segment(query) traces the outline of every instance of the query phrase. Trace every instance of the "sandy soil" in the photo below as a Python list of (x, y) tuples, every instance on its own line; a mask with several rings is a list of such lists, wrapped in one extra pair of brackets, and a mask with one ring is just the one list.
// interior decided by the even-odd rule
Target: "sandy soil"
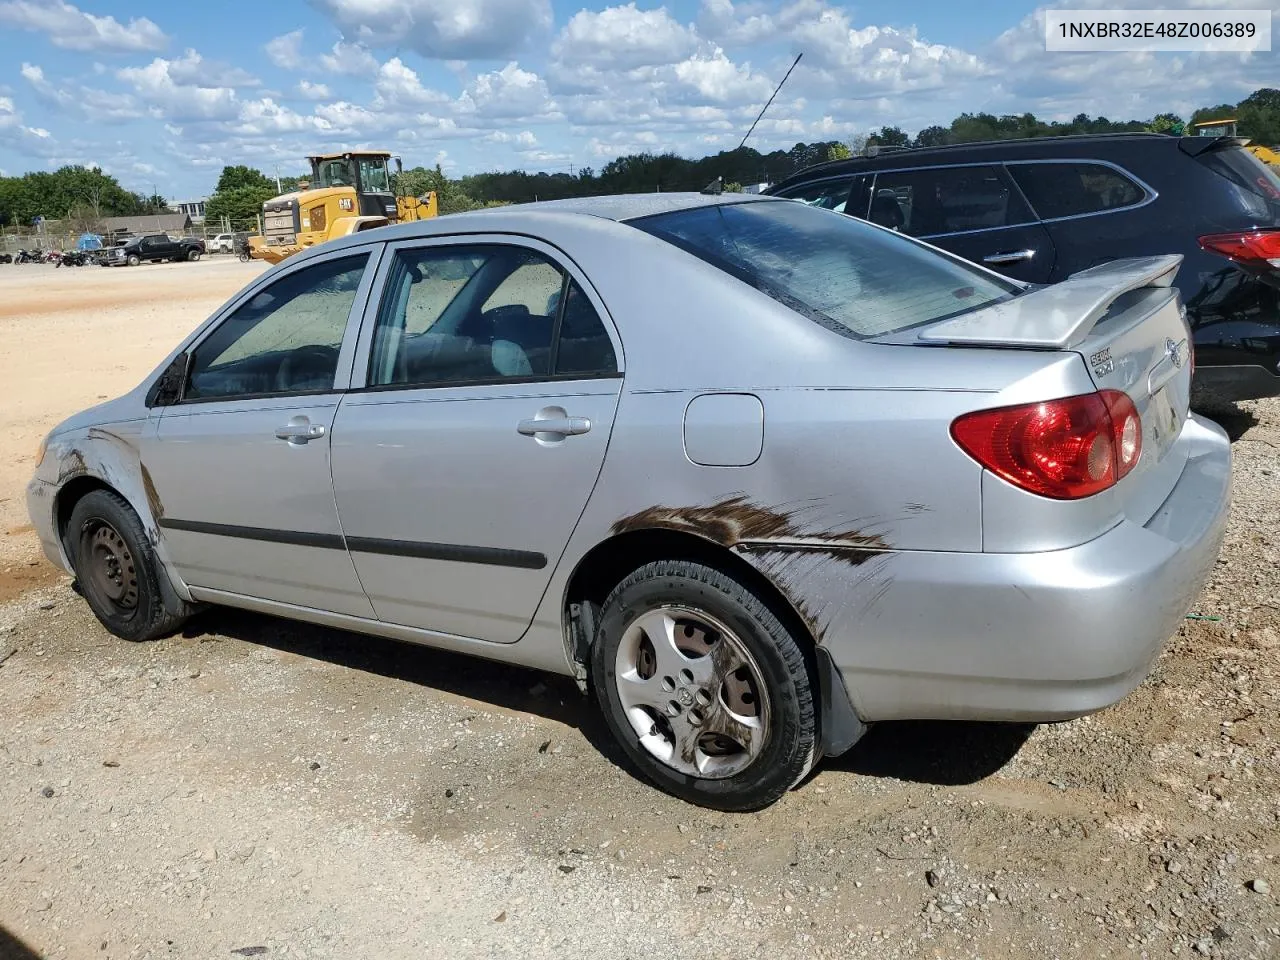
[[(1146, 683), (1120, 705), (1089, 718), (1050, 726), (926, 723), (883, 725), (765, 813), (735, 817), (687, 807), (636, 781), (622, 769), (595, 712), (568, 681), (379, 640), (228, 611), (208, 611), (173, 638), (134, 646), (107, 636), (65, 580), (45, 583), (0, 608), (0, 958), (408, 957), (635, 958), (703, 956), (962, 960), (1198, 956), (1260, 960), (1280, 956), (1280, 577), (1280, 400), (1220, 411), (1235, 440), (1236, 492), (1228, 538), (1211, 582)], [(259, 268), (225, 263), (115, 272), (0, 269), (0, 304), (14, 291), (29, 312), (0, 319), (3, 524), (22, 527), (21, 489), (38, 436), (67, 412), (132, 386), (185, 330)], [(4, 540), (9, 565), (30, 546), (20, 530)]]
[(211, 257), (194, 264), (145, 264), (135, 268), (57, 268), (47, 265), (0, 266), (0, 602), (54, 578), (54, 571), (42, 561), (28, 522), (23, 494), (38, 445), (49, 429), (74, 412), (130, 390), (159, 363), (184, 335), (265, 267), (258, 262), (247, 264), (230, 257)]

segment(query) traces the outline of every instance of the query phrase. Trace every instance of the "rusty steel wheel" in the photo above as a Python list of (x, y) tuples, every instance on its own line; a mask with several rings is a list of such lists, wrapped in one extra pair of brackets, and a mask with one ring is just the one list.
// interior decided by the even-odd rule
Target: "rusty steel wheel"
[(81, 555), (87, 562), (83, 573), (87, 587), (122, 613), (136, 610), (138, 599), (138, 583), (137, 566), (128, 545), (120, 534), (111, 524), (100, 518), (85, 522), (80, 533)]
[(617, 650), (615, 680), (620, 700), (642, 746), (657, 759), (680, 772), (707, 778), (724, 778), (739, 772), (760, 756), (768, 730), (769, 698), (758, 665), (741, 640), (727, 627), (705, 612), (678, 606), (664, 606), (637, 617), (627, 629)]

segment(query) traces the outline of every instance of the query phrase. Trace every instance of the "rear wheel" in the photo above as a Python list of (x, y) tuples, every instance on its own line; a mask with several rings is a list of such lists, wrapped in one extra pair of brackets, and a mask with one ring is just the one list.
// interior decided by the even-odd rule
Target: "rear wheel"
[(96, 616), (112, 634), (131, 641), (149, 640), (172, 631), (185, 620), (185, 616), (170, 614), (164, 605), (159, 578), (163, 574), (137, 515), (124, 499), (112, 491), (96, 490), (85, 495), (74, 507), (65, 534), (66, 548), (83, 594)]
[(199, 260), (201, 256), (201, 251), (193, 248), (188, 251), (186, 257), (188, 261), (195, 262)]
[(805, 775), (815, 760), (817, 726), (815, 702), (804, 656), (797, 640), (753, 590), (718, 569), (686, 561), (662, 561), (644, 566), (627, 577), (606, 599), (592, 653), (592, 683), (609, 727), (635, 769), (660, 788), (691, 803), (727, 811), (752, 811), (772, 804)]

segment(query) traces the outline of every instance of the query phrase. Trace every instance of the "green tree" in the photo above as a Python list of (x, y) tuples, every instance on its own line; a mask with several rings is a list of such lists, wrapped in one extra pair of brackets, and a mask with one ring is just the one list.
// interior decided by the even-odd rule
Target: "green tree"
[(271, 188), (274, 192), (275, 186), (275, 180), (269, 178), (259, 170), (243, 165), (237, 165), (224, 167), (215, 188), (215, 194), (247, 187), (262, 189)]
[(241, 186), (217, 192), (210, 197), (206, 205), (206, 219), (219, 222), (225, 217), (233, 222), (242, 225), (252, 222), (262, 213), (263, 204), (275, 195), (274, 183), (268, 186)]
[(879, 131), (868, 138), (868, 144), (896, 147), (905, 147), (910, 145), (911, 139), (907, 133), (897, 126), (883, 126)]
[(934, 125), (923, 128), (917, 134), (914, 142), (917, 147), (930, 147), (946, 145), (951, 142), (951, 131), (944, 127)]
[(853, 154), (849, 147), (843, 143), (834, 143), (827, 147), (826, 158), (829, 161), (833, 161), (850, 159)]
[(1155, 133), (1161, 133), (1179, 136), (1183, 134), (1186, 127), (1179, 115), (1171, 113), (1162, 113), (1154, 117), (1147, 125), (1147, 131)]

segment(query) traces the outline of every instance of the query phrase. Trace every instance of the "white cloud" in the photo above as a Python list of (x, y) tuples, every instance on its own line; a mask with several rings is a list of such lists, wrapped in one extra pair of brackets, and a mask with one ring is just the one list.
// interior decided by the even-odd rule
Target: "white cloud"
[(597, 12), (582, 10), (575, 14), (564, 27), (552, 47), (553, 56), (564, 66), (589, 65), (616, 70), (678, 62), (691, 55), (698, 46), (695, 31), (676, 22), (663, 6), (654, 10), (640, 11), (633, 2), (623, 6), (609, 7)]
[(133, 95), (102, 90), (67, 81), (51, 82), (40, 66), (24, 62), (20, 69), (21, 75), (28, 83), (39, 100), (54, 109), (86, 121), (111, 123), (135, 119), (143, 115)]
[(175, 83), (186, 85), (198, 85), (228, 87), (252, 87), (260, 85), (260, 81), (247, 71), (220, 61), (206, 61), (196, 50), (188, 48), (182, 57), (171, 61), (169, 65), (169, 74)]
[(198, 120), (230, 120), (238, 115), (240, 105), (234, 88), (178, 83), (169, 70), (175, 62), (162, 58), (156, 58), (146, 67), (123, 68), (116, 73), (119, 78), (133, 87), (140, 99), (152, 108), (153, 115), (177, 123)]
[(493, 59), (509, 57), (525, 46), (530, 39), (549, 29), (552, 21), (550, 3), (546, 0), (312, 0), (347, 36), (373, 47), (408, 49), (430, 59)]
[(379, 108), (411, 108), (449, 103), (452, 99), (444, 93), (424, 87), (418, 74), (396, 57), (379, 66), (374, 87), (375, 93), (374, 105)]
[(749, 65), (738, 65), (732, 62), (718, 46), (708, 52), (700, 53), (674, 66), (675, 77), (692, 92), (704, 100), (722, 104), (758, 102), (762, 105), (772, 92), (773, 84), (769, 79), (752, 73)]
[(271, 62), (282, 69), (293, 70), (302, 67), (304, 63), (301, 48), (304, 31), (300, 29), (275, 37), (265, 44), (264, 49)]
[(84, 12), (64, 0), (11, 0), (0, 4), (0, 21), (24, 29), (45, 33), (55, 46), (71, 50), (131, 52), (162, 50), (168, 39), (155, 23), (145, 18), (130, 19), (126, 26), (111, 16), (98, 16)]
[(488, 119), (507, 118), (550, 118), (555, 115), (556, 108), (550, 97), (546, 82), (535, 73), (521, 69), (515, 61), (505, 65), (501, 70), (479, 75), (466, 89), (460, 99), (460, 109)]
[(299, 81), (296, 88), (298, 95), (305, 99), (314, 100), (323, 100), (328, 99), (331, 95), (330, 89), (326, 84), (320, 83), (315, 83), (304, 79)]
[(320, 57), (321, 63), (326, 70), (343, 75), (352, 76), (370, 76), (377, 72), (379, 65), (376, 59), (364, 45), (357, 43), (350, 43), (340, 40), (334, 44), (331, 52)]

